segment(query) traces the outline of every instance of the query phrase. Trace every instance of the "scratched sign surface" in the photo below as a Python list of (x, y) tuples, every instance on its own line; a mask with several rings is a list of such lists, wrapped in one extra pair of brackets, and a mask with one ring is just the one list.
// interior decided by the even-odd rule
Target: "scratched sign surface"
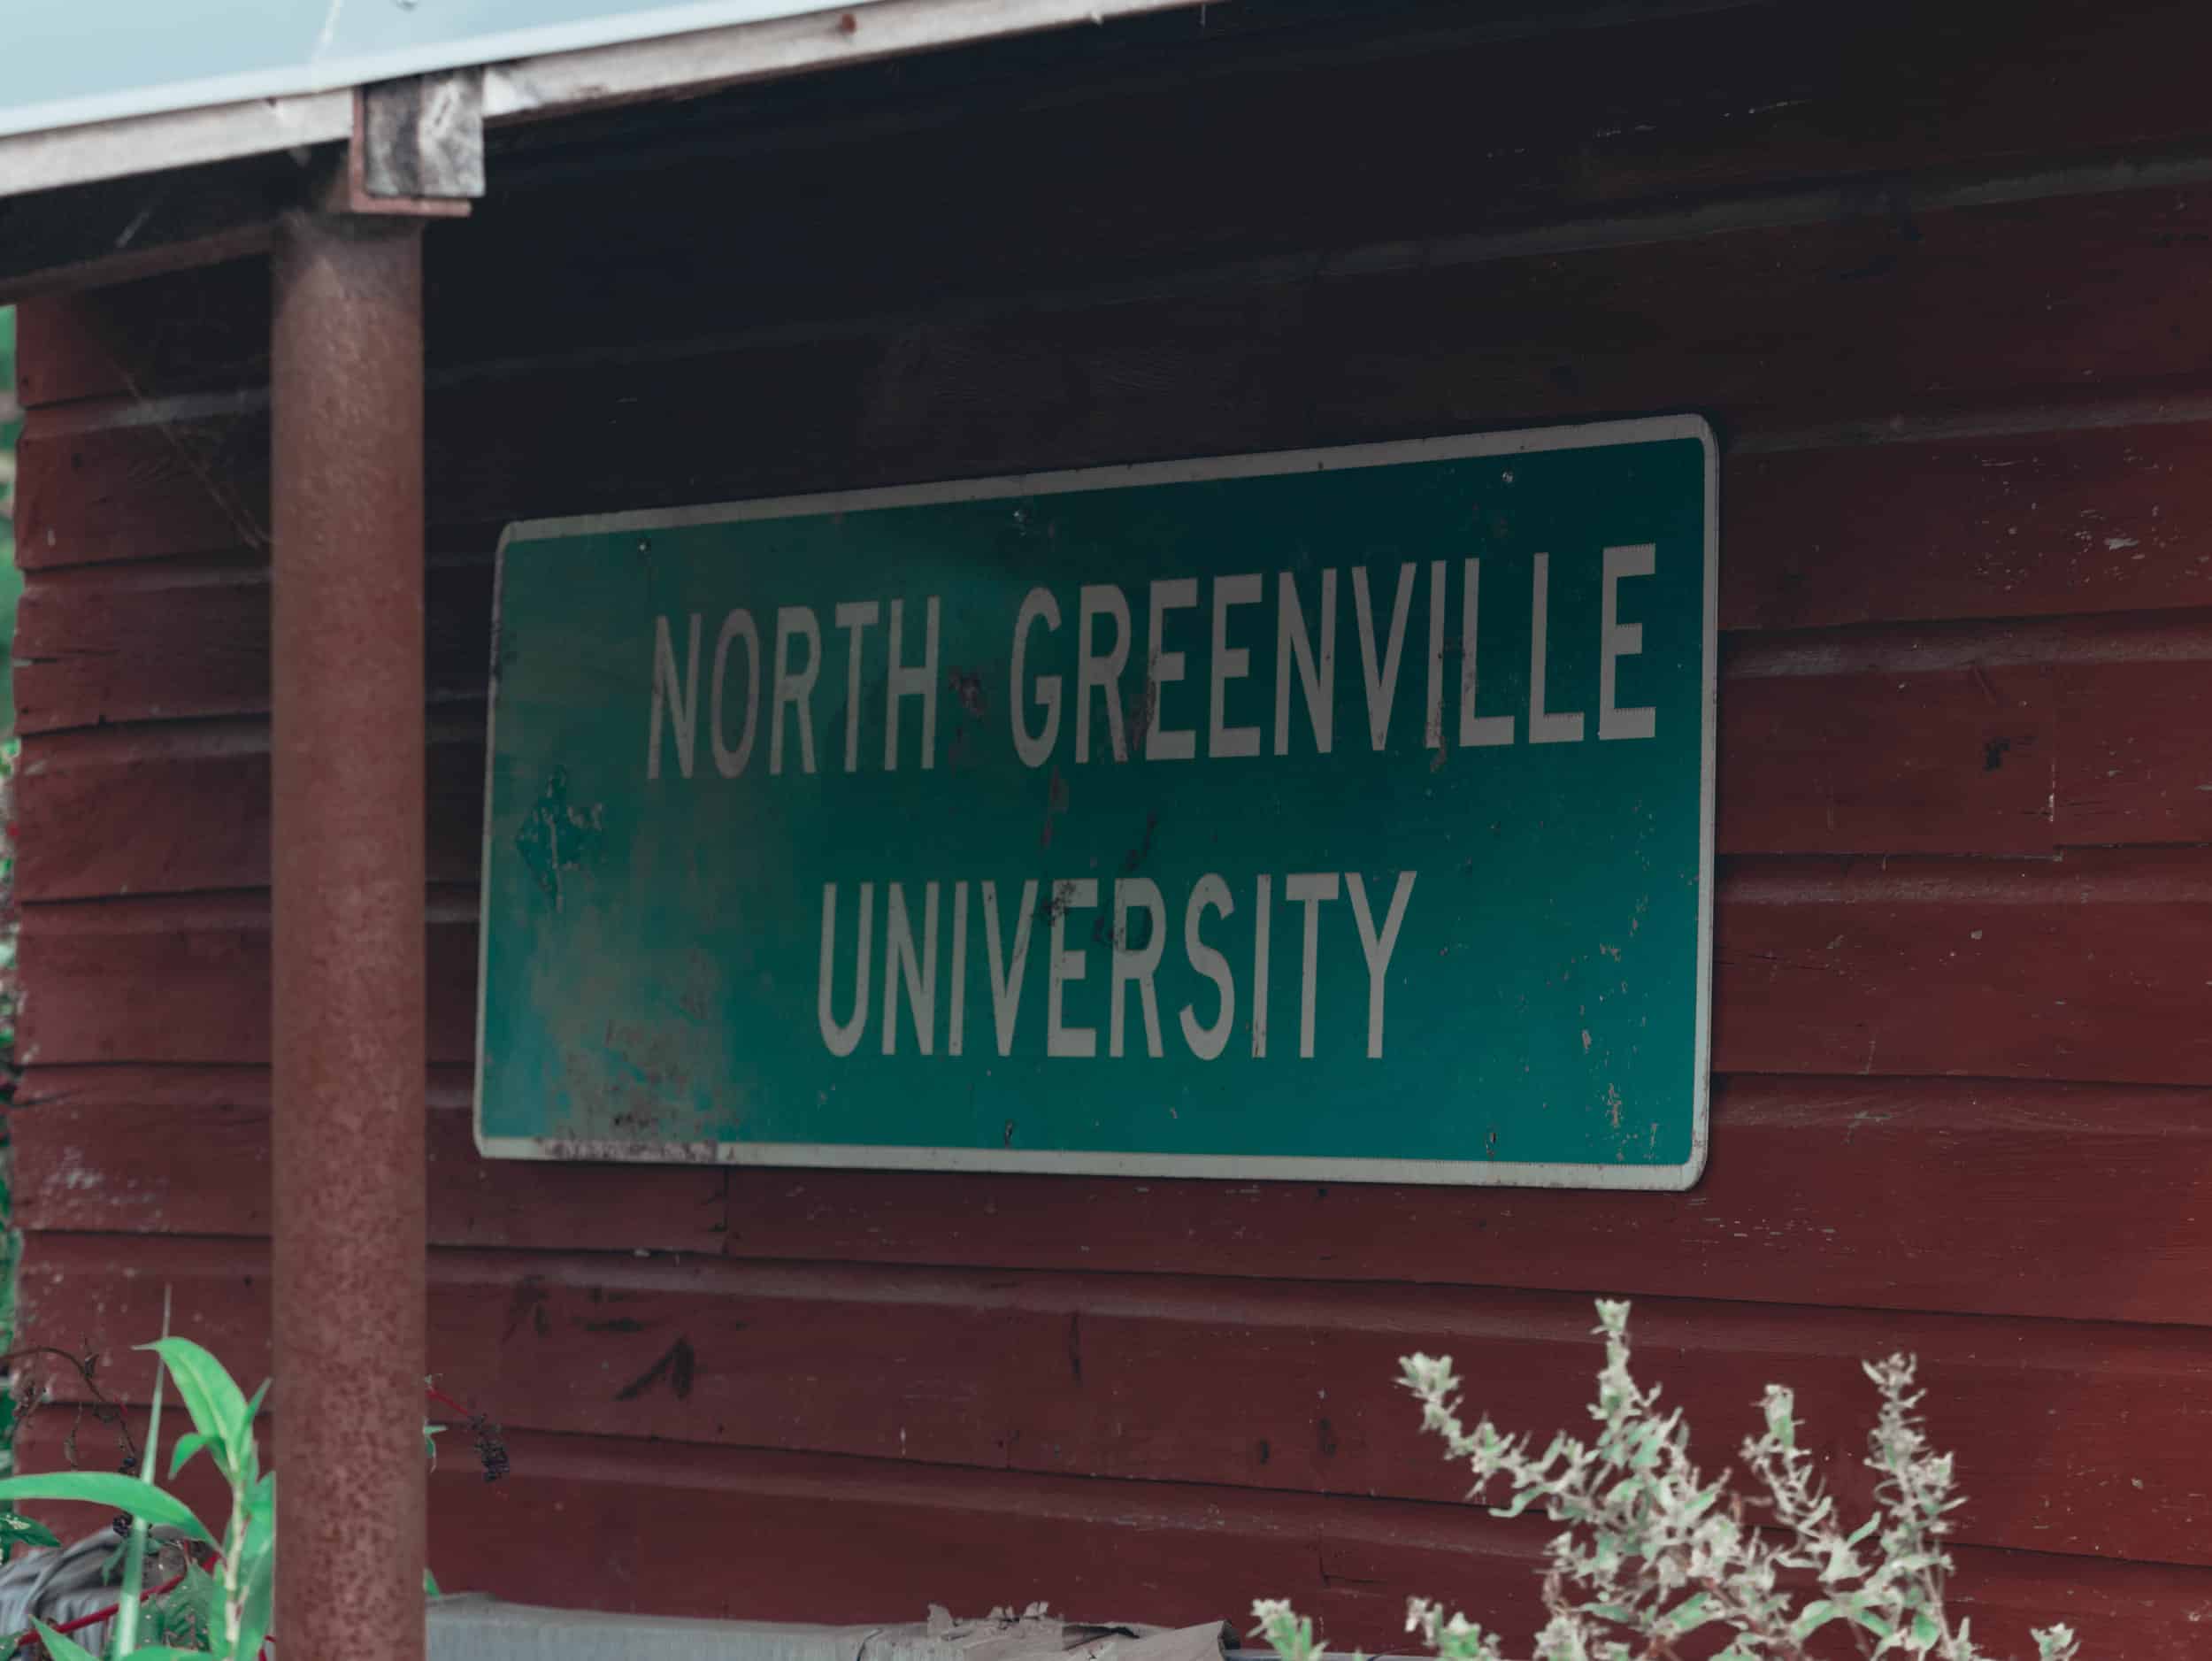
[(1713, 791), (1716, 461), (1705, 425), (1686, 417), (517, 526), (502, 542), (483, 896), (477, 1134), (488, 1155), (1629, 1187), (1686, 1187), (1704, 1163)]

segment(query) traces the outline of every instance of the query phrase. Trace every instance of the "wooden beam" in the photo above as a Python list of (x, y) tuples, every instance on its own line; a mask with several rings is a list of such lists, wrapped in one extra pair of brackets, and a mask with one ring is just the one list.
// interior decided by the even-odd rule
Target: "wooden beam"
[(0, 200), (0, 305), (31, 296), (132, 279), (266, 251), (281, 212), (300, 198), (310, 172), (289, 153), (186, 167)]

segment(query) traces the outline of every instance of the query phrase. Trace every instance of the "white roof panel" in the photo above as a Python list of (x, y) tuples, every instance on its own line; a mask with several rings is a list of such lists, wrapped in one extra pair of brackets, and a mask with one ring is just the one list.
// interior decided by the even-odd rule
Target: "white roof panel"
[(180, 5), (173, 0), (0, 0), (0, 137), (242, 101), (278, 98), (467, 65), (605, 46), (820, 11), (819, 0), (221, 0), (212, 5)]

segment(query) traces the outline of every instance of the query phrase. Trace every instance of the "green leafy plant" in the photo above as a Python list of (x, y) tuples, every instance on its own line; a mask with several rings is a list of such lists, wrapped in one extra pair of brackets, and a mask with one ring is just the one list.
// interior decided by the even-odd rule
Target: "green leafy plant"
[[(262, 1472), (252, 1427), (268, 1386), (248, 1399), (213, 1355), (186, 1338), (165, 1337), (148, 1348), (159, 1357), (193, 1423), (193, 1431), (179, 1440), (171, 1460), (171, 1478), (204, 1451), (230, 1488), (232, 1511), (219, 1542), (184, 1503), (155, 1484), (152, 1472), (159, 1444), (163, 1376), (158, 1375), (140, 1475), (93, 1472), (66, 1472), (0, 1480), (0, 1503), (25, 1500), (81, 1501), (125, 1512), (133, 1519), (123, 1555), (123, 1580), (111, 1627), (110, 1655), (135, 1661), (164, 1661), (172, 1657), (214, 1655), (228, 1661), (254, 1661), (267, 1636), (273, 1612), (275, 1501), (273, 1474)], [(167, 1528), (215, 1555), (212, 1573), (190, 1563), (150, 1612), (141, 1605), (149, 1526)], [(37, 1635), (54, 1661), (94, 1661), (93, 1654), (65, 1634), (35, 1620)], [(151, 1626), (156, 1642), (139, 1644), (141, 1625)]]
[[(1600, 1428), (1592, 1442), (1559, 1433), (1538, 1452), (1528, 1437), (1505, 1435), (1485, 1416), (1468, 1432), (1459, 1416), (1461, 1386), (1449, 1357), (1405, 1357), (1401, 1384), (1422, 1403), (1423, 1424), (1474, 1473), (1476, 1496), (1503, 1477), (1511, 1494), (1493, 1513), (1509, 1518), (1534, 1510), (1566, 1527), (1550, 1542), (1541, 1596), (1548, 1619), (1534, 1641), (1533, 1661), (1669, 1661), (1690, 1634), (1717, 1627), (1726, 1639), (1713, 1661), (1810, 1661), (1809, 1645), (1824, 1628), (1855, 1632), (1868, 1656), (1986, 1661), (1968, 1627), (1947, 1611), (1949, 1516), (1960, 1504), (1951, 1456), (1936, 1452), (1928, 1442), (1911, 1358), (1895, 1355), (1864, 1367), (1882, 1402), (1865, 1462), (1878, 1475), (1874, 1513), (1848, 1528), (1815, 1476), (1813, 1456), (1797, 1444), (1793, 1393), (1769, 1384), (1763, 1401), (1764, 1431), (1742, 1443), (1741, 1458), (1764, 1493), (1753, 1499), (1733, 1490), (1728, 1473), (1709, 1480), (1690, 1459), (1690, 1434), (1679, 1410), (1661, 1413), (1658, 1388), (1640, 1386), (1631, 1373), (1627, 1303), (1597, 1303), (1606, 1356), (1589, 1415)], [(1502, 1639), (1479, 1624), (1424, 1599), (1411, 1600), (1407, 1624), (1444, 1661), (1505, 1661)], [(1280, 1599), (1256, 1602), (1256, 1629), (1285, 1661), (1320, 1661), (1325, 1653), (1310, 1622)], [(2036, 1632), (2039, 1661), (2076, 1661), (2078, 1642), (2067, 1626)]]
[[(109, 1565), (121, 1564), (116, 1605), (57, 1628), (34, 1619), (35, 1635), (52, 1661), (77, 1661), (92, 1654), (70, 1632), (107, 1622), (109, 1661), (165, 1661), (171, 1657), (221, 1657), (223, 1661), (257, 1661), (268, 1642), (274, 1601), (275, 1473), (262, 1471), (253, 1427), (270, 1385), (265, 1382), (249, 1399), (220, 1363), (198, 1343), (168, 1335), (165, 1301), (163, 1338), (144, 1348), (159, 1357), (145, 1447), (135, 1461), (138, 1474), (77, 1471), (0, 1479), (0, 1508), (22, 1500), (84, 1502), (127, 1514), (129, 1535)], [(172, 1450), (171, 1480), (204, 1453), (230, 1488), (230, 1513), (219, 1542), (186, 1505), (155, 1482), (165, 1385), (173, 1381), (194, 1426)], [(509, 1472), (509, 1457), (496, 1423), (431, 1384), (426, 1399), (464, 1414), (486, 1481), (497, 1480)], [(154, 1528), (166, 1530), (185, 1547), (184, 1566), (161, 1585), (147, 1590), (145, 1573)], [(27, 1633), (0, 1634), (0, 1656), (12, 1655), (34, 1637)], [(54, 1535), (28, 1519), (15, 1519), (42, 1544), (57, 1544)], [(434, 1435), (445, 1426), (425, 1423), (425, 1444), (434, 1465)], [(442, 1595), (426, 1568), (423, 1571), (426, 1597)], [(0, 1534), (14, 1513), (0, 1510)]]

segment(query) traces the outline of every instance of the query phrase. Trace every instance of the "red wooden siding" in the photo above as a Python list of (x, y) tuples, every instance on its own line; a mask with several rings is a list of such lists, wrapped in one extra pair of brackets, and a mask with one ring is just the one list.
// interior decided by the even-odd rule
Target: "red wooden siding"
[[(1288, 1592), (1348, 1643), (1393, 1644), (1405, 1594), (1438, 1591), (1510, 1626), (1531, 1625), (1540, 1534), (1464, 1509), (1389, 1380), (1403, 1350), (1449, 1349), (1481, 1403), (1532, 1428), (1571, 1422), (1586, 1394), (1590, 1295), (1634, 1295), (1645, 1356), (1721, 1457), (1770, 1377), (1799, 1384), (1836, 1482), (1861, 1496), (1862, 1355), (1916, 1350), (1970, 1492), (1959, 1556), (1979, 1636), (2021, 1649), (2028, 1623), (2068, 1618), (2130, 1661), (2191, 1657), (2212, 1595), (2212, 1492), (2200, 1421), (2212, 1380), (2212, 110), (2200, 87), (2212, 13), (2046, 0), (2000, 8), (1732, 6), (1601, 28), (1515, 35), (1453, 7), (1360, 8), (1293, 26), (1257, 0), (1196, 19), (911, 67), (541, 132), (503, 159), (478, 218), (432, 232), (430, 683), (430, 773), (432, 1358), (443, 1383), (509, 1423), (516, 1475), (486, 1488), (457, 1450), (434, 1484), (434, 1550), (446, 1582), (600, 1607), (852, 1621), (1044, 1598), (1083, 1614), (1197, 1620)], [(490, 546), (505, 518), (1679, 409), (1710, 414), (1725, 438), (1716, 1114), (1709, 1174), (1686, 1196), (484, 1163), (466, 1126)], [(111, 1351), (114, 1388), (137, 1392), (159, 1293), (244, 1372), (265, 1365), (268, 927), (265, 274), (245, 264), (28, 307), (23, 325), (21, 820), (27, 1075), (14, 1121), (31, 1335)], [(26, 1457), (58, 1460), (71, 1413), (35, 1417)]]

